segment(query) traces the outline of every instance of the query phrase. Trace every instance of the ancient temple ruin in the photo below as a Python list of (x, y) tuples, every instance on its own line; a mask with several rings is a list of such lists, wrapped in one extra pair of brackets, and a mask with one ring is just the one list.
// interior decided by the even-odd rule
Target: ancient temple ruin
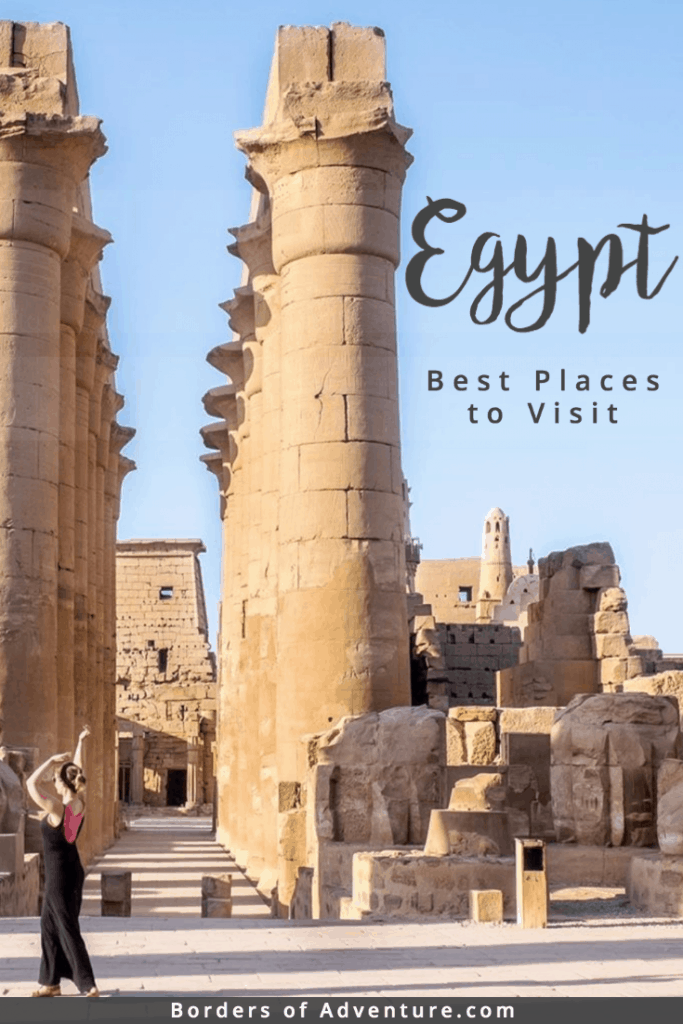
[(426, 702), (445, 711), (451, 706), (496, 704), (496, 672), (518, 665), (529, 606), (538, 599), (539, 583), (531, 552), (526, 566), (512, 566), (509, 517), (499, 508), (493, 508), (484, 519), (482, 558), (459, 558), (443, 560), (422, 560), (417, 568), (414, 588), (407, 596), (411, 652), (411, 687), (413, 704)]
[[(102, 752), (89, 769), (90, 810), (81, 841), (81, 854), (86, 860), (113, 840), (116, 807), (114, 721), (115, 623), (115, 538), (122, 478), (134, 465), (120, 453), (134, 432), (115, 421), (123, 402), (114, 385), (117, 358), (111, 351), (106, 328), (107, 297), (103, 295), (97, 264), (112, 237), (92, 220), (88, 168), (107, 150), (98, 118), (80, 115), (68, 29), (63, 25), (0, 21), (0, 379), (0, 575), (0, 729), (4, 761), (22, 776), (49, 755), (75, 747), (74, 738), (85, 721), (92, 726), (92, 750)], [(41, 849), (34, 818), (27, 819), (26, 851)]]
[(202, 458), (218, 479), (223, 530), (223, 576), (219, 647), (218, 835), (282, 913), (294, 917), (364, 917), (467, 913), (469, 891), (496, 890), (503, 913), (515, 913), (514, 838), (548, 843), (548, 875), (555, 880), (604, 882), (637, 877), (638, 848), (654, 841), (659, 805), (667, 809), (664, 851), (683, 847), (683, 826), (669, 810), (681, 778), (678, 706), (655, 687), (670, 686), (678, 665), (665, 661), (651, 638), (632, 638), (618, 569), (608, 543), (579, 546), (513, 567), (508, 516), (497, 507), (485, 518), (482, 558), (419, 564), (420, 546), (407, 525), (407, 490), (400, 470), (393, 293), (401, 183), (408, 161), (384, 76), (384, 40), (381, 31), (336, 24), (330, 29), (280, 28), (262, 127), (236, 134), (254, 189), (249, 223), (233, 230), (230, 251), (244, 262), (242, 284), (225, 305), (234, 337), (207, 356), (228, 381), (205, 395), (205, 409), (217, 419), (201, 432), (212, 453)]
[(393, 279), (399, 259), (399, 210), (402, 181), (410, 158), (403, 147), (410, 133), (396, 122), (385, 74), (385, 41), (382, 31), (336, 24), (331, 28), (280, 28), (262, 127), (236, 133), (255, 190), (249, 223), (233, 230), (232, 253), (245, 262), (244, 283), (225, 306), (235, 337), (207, 357), (231, 381), (207, 393), (205, 409), (220, 419), (202, 432), (206, 443), (216, 451), (205, 460), (218, 477), (224, 526), (222, 602), (219, 659), (219, 836), (269, 889), (278, 878), (280, 905), (289, 905), (298, 867), (306, 862), (303, 822), (298, 816), (307, 764), (301, 736), (322, 730), (346, 714), (370, 712), (409, 702), (408, 646)]
[(117, 674), (116, 683), (118, 735), (119, 798), (123, 803), (196, 808), (214, 802), (216, 704), (216, 665), (208, 640), (208, 628), (199, 554), (206, 550), (201, 540), (156, 539), (123, 541), (117, 544)]

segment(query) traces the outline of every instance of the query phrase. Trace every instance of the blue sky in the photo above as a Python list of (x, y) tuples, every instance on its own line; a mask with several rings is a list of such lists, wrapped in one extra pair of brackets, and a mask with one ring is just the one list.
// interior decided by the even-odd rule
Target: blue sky
[[(506, 264), (511, 262), (518, 233), (527, 237), (530, 267), (540, 262), (549, 235), (556, 239), (560, 269), (575, 262), (578, 236), (593, 243), (618, 230), (628, 261), (636, 257), (637, 237), (619, 223), (671, 224), (651, 241), (650, 287), (683, 249), (681, 195), (681, 6), (675, 3), (596, 0), (449, 3), (431, 0), (410, 7), (393, 3), (223, 2), (24, 0), (2, 14), (15, 20), (65, 21), (72, 30), (82, 112), (101, 116), (111, 150), (91, 172), (96, 221), (115, 236), (101, 267), (106, 290), (112, 297), (109, 326), (113, 350), (121, 356), (117, 382), (127, 401), (119, 420), (136, 427), (137, 437), (126, 451), (139, 465), (125, 483), (119, 536), (200, 536), (208, 546), (203, 565), (210, 618), (215, 628), (220, 561), (217, 485), (197, 458), (205, 451), (197, 430), (207, 421), (200, 396), (224, 380), (204, 362), (208, 349), (229, 339), (226, 316), (218, 307), (239, 283), (240, 264), (226, 253), (227, 229), (248, 219), (249, 191), (231, 132), (259, 125), (276, 28), (280, 24), (328, 24), (339, 19), (385, 29), (397, 119), (414, 130), (403, 208), (403, 261), (397, 280), (404, 469), (412, 488), (412, 524), (428, 559), (478, 555), (483, 517), (496, 504), (510, 515), (514, 561), (596, 539), (611, 541), (627, 588), (633, 632), (655, 634), (667, 652), (683, 651), (678, 581), (683, 577), (680, 468), (682, 385), (679, 349), (682, 260), (653, 301), (638, 299), (633, 269), (607, 300), (597, 294), (606, 270), (606, 253), (597, 264), (590, 328), (578, 333), (577, 273), (560, 282), (554, 314), (540, 332), (514, 333), (502, 321), (478, 327), (469, 318), (469, 305), (491, 276), (477, 273), (458, 300), (438, 308), (421, 307), (406, 291), (405, 264), (418, 251), (409, 228), (427, 199), (451, 198), (467, 205), (467, 215), (457, 224), (430, 225), (427, 235), (446, 250), (424, 276), (434, 294), (449, 294), (462, 281), (476, 237), (487, 230), (499, 234)], [(509, 374), (509, 392), (427, 392), (429, 369), (468, 376)], [(505, 278), (503, 310), (534, 287)], [(598, 402), (598, 423), (569, 424), (569, 407), (590, 409)], [(618, 387), (609, 395), (598, 387), (602, 374), (612, 374)], [(579, 373), (590, 376), (590, 391), (578, 395), (573, 383)], [(539, 424), (533, 424), (527, 404), (547, 403)], [(533, 388), (536, 369), (551, 373), (541, 393)], [(636, 391), (626, 392), (619, 383), (627, 373), (637, 377)], [(502, 409), (500, 424), (485, 421), (489, 405)], [(485, 422), (469, 423), (468, 405), (476, 404)], [(657, 373), (660, 390), (647, 392), (645, 378)], [(568, 391), (559, 391), (560, 369), (567, 370)], [(617, 406), (616, 424), (607, 423), (609, 402)], [(555, 400), (560, 402), (561, 423), (552, 420)]]

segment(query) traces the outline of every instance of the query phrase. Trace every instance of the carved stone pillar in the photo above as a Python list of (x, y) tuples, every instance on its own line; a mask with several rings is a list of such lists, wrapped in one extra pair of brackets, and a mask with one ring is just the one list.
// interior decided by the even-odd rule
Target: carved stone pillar
[(394, 273), (399, 261), (399, 209), (402, 184), (409, 159), (403, 147), (410, 133), (395, 122), (390, 90), (384, 79), (384, 40), (379, 34), (336, 24), (331, 30), (283, 28), (277, 38), (275, 86), (269, 95), (267, 122), (262, 128), (236, 133), (237, 144), (250, 159), (248, 175), (257, 189), (268, 194), (272, 219), (272, 261), (281, 281), (281, 390), (279, 508), (277, 727), (278, 780), (283, 794), (278, 886), (281, 910), (290, 903), (298, 869), (307, 857), (303, 821), (295, 795), (306, 774), (304, 735), (321, 731), (342, 717), (410, 703), (410, 696), (394, 301)]
[[(109, 455), (105, 477), (105, 527), (104, 604), (105, 626), (104, 695), (105, 741), (104, 762), (105, 782), (109, 778), (114, 788), (110, 811), (103, 824), (105, 845), (114, 838), (116, 827), (116, 811), (118, 796), (118, 733), (116, 721), (116, 540), (120, 490), (119, 463), (121, 449), (131, 440), (136, 432), (131, 428), (123, 427), (113, 420), (109, 432)], [(115, 393), (113, 407), (113, 417), (122, 409), (124, 402), (123, 397)], [(142, 793), (142, 774), (140, 780), (140, 793)]]
[(143, 781), (144, 749), (144, 736), (136, 734), (132, 737), (132, 749), (130, 791), (131, 802), (134, 804), (142, 804), (144, 794)]
[[(75, 507), (74, 649), (74, 685), (76, 720), (76, 734), (86, 722), (93, 730), (89, 748), (101, 754), (101, 728), (94, 719), (97, 685), (94, 639), (94, 623), (90, 618), (96, 580), (96, 560), (93, 556), (96, 528), (95, 520), (96, 508), (94, 485), (96, 457), (95, 447), (90, 439), (91, 398), (96, 386), (102, 387), (96, 379), (96, 359), (99, 335), (102, 330), (110, 300), (96, 292), (89, 283), (86, 298), (83, 325), (76, 344)], [(100, 811), (89, 815), (82, 832), (80, 841), (84, 859), (88, 860), (99, 848), (101, 828), (102, 761), (99, 755), (89, 766), (89, 786), (91, 802), (100, 799)]]
[(250, 873), (259, 876), (261, 889), (269, 893), (276, 881), (277, 859), (277, 792), (275, 739), (277, 654), (277, 576), (278, 552), (277, 541), (280, 431), (279, 360), (279, 279), (272, 264), (272, 238), (269, 212), (264, 209), (253, 223), (231, 230), (237, 240), (228, 250), (243, 260), (248, 269), (254, 304), (254, 343), (245, 342), (245, 348), (252, 353), (253, 368), (245, 385), (250, 417), (250, 462), (254, 468), (253, 491), (259, 503), (250, 518), (249, 547), (251, 561), (247, 627), (248, 641), (255, 663), (253, 667), (254, 682), (250, 687), (251, 704), (257, 701), (258, 734), (252, 737), (237, 736), (237, 742), (249, 742), (253, 752), (250, 774), (251, 802), (248, 811), (255, 828), (250, 841)]
[(104, 380), (100, 413), (101, 417), (97, 451), (97, 596), (96, 611), (99, 684), (102, 696), (102, 707), (100, 719), (102, 762), (102, 793), (101, 842), (104, 847), (114, 838), (114, 809), (118, 797), (116, 759), (117, 733), (115, 722), (115, 681), (111, 674), (111, 638), (108, 632), (108, 584), (111, 573), (112, 547), (115, 553), (116, 534), (110, 521), (111, 505), (107, 496), (109, 467), (111, 460), (110, 445), (112, 425), (120, 397), (113, 388), (113, 375), (119, 359), (103, 344), (98, 350), (98, 362), (102, 363)]
[(238, 679), (236, 668), (242, 629), (240, 600), (236, 596), (239, 567), (239, 556), (236, 534), (238, 527), (239, 496), (235, 490), (235, 467), (237, 460), (237, 442), (238, 418), (237, 389), (243, 385), (243, 360), (241, 343), (232, 342), (213, 350), (208, 359), (232, 378), (233, 383), (210, 391), (204, 398), (205, 408), (210, 415), (222, 416), (222, 421), (203, 428), (201, 432), (205, 443), (220, 452), (224, 498), (222, 545), (223, 550), (219, 631), (220, 638), (218, 666), (217, 733), (218, 762), (217, 767), (217, 827), (221, 842), (232, 851), (236, 851), (239, 825), (238, 770), (240, 738), (238, 724)]
[[(280, 63), (280, 96), (285, 97), (272, 122), (260, 129), (237, 133), (237, 144), (249, 157), (252, 182), (268, 191), (272, 210), (273, 262), (281, 278), (282, 409), (281, 426), (278, 706), (278, 758), (280, 781), (303, 780), (305, 769), (302, 735), (321, 730), (343, 716), (409, 703), (408, 651), (393, 278), (398, 259), (400, 190), (408, 161), (403, 145), (409, 133), (396, 124), (382, 66), (368, 68), (368, 80), (345, 82), (345, 61), (355, 44), (351, 38), (344, 59), (335, 65), (335, 80), (314, 84), (296, 80), (301, 68)], [(332, 44), (338, 47), (338, 26)]]
[(188, 738), (187, 745), (187, 775), (186, 808), (193, 808), (197, 806), (198, 801), (198, 779), (199, 757), (199, 738), (195, 736)]
[(14, 744), (38, 747), (43, 758), (58, 748), (57, 640), (59, 492), (61, 264), (71, 245), (71, 226), (77, 190), (91, 164), (104, 150), (103, 138), (95, 118), (63, 116), (47, 108), (47, 114), (26, 113), (25, 106), (40, 107), (41, 82), (52, 81), (16, 72), (7, 102), (4, 97), (0, 117), (0, 376), (4, 384), (0, 391), (0, 578), (0, 712), (6, 738)]
[(76, 384), (76, 338), (83, 326), (85, 298), (90, 271), (100, 257), (104, 246), (112, 240), (109, 234), (78, 215), (73, 216), (69, 253), (62, 266), (61, 286), (59, 480), (58, 621), (57, 670), (58, 680), (58, 748), (63, 751), (75, 747), (74, 641), (75, 525)]

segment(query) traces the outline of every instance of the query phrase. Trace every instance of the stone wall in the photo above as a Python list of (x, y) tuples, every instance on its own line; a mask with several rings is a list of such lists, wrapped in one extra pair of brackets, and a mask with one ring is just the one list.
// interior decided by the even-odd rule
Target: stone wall
[(313, 887), (313, 916), (339, 917), (341, 898), (351, 894), (351, 871), (354, 852), (402, 846), (422, 846), (425, 841), (432, 809), (446, 806), (444, 715), (426, 707), (404, 707), (343, 719), (334, 729), (308, 740), (309, 773), (299, 807), (289, 811), (293, 837), (297, 830), (303, 849), (292, 842), (289, 856), (293, 875), (302, 855), (315, 869)]
[(129, 799), (160, 806), (176, 798), (169, 789), (169, 772), (186, 772), (187, 802), (191, 805), (212, 802), (213, 794), (212, 746), (215, 738), (216, 699), (215, 661), (207, 638), (207, 624), (199, 555), (205, 548), (200, 540), (133, 540), (117, 544), (117, 709), (119, 726), (121, 767), (131, 772)]
[(449, 793), (456, 783), (485, 771), (502, 773), (506, 790), (505, 806), (509, 816), (511, 835), (520, 837), (531, 836), (545, 839), (554, 837), (550, 785), (550, 735), (558, 709), (549, 707), (504, 709), (485, 706), (475, 707), (451, 707), (446, 720), (447, 789)]
[(439, 623), (433, 615), (415, 616), (413, 621), (414, 637), (412, 648), (416, 657), (422, 659), (425, 667), (426, 691), (430, 706), (446, 712), (450, 706), (496, 704), (496, 672), (517, 664), (522, 641), (519, 628), (505, 625), (469, 623)]
[(518, 666), (500, 671), (497, 681), (497, 705), (502, 706), (564, 706), (577, 694), (619, 691), (627, 679), (643, 674), (646, 662), (630, 637), (626, 593), (619, 587), (620, 575), (610, 544), (595, 543), (553, 553), (539, 561), (540, 586), (538, 603), (528, 605), (528, 621)]
[(469, 917), (469, 890), (497, 889), (503, 892), (505, 918), (514, 918), (516, 911), (515, 886), (515, 866), (513, 858), (466, 859), (459, 856), (430, 857), (419, 851), (358, 852), (353, 859), (353, 897), (344, 907), (343, 914), (345, 918), (443, 916), (452, 918)]
[[(477, 613), (477, 602), (480, 586), (482, 559), (478, 557), (468, 558), (440, 559), (425, 559), (420, 562), (416, 573), (415, 590), (424, 596), (425, 603), (431, 605), (432, 613), (438, 622), (460, 624), (475, 622)], [(526, 566), (512, 566), (513, 581), (525, 575), (528, 571)]]
[(36, 852), (24, 854), (24, 865), (21, 873), (0, 872), (0, 916), (11, 917), (27, 916), (36, 917), (39, 913), (40, 871), (40, 854)]
[(551, 734), (551, 773), (553, 814), (558, 841), (603, 846), (649, 846), (656, 844), (657, 773), (662, 761), (677, 758), (681, 737), (677, 702), (671, 698), (640, 693), (578, 695), (557, 715)]

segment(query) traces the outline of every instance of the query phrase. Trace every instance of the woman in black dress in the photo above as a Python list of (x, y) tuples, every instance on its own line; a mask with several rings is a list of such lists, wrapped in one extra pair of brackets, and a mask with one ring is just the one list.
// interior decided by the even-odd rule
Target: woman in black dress
[[(26, 782), (31, 798), (46, 812), (41, 822), (44, 851), (45, 889), (41, 917), (41, 946), (42, 954), (39, 977), (40, 987), (32, 994), (39, 997), (61, 995), (60, 982), (62, 978), (71, 979), (85, 996), (99, 996), (90, 961), (78, 924), (85, 875), (76, 846), (76, 840), (82, 827), (85, 813), (85, 777), (83, 773), (83, 744), (90, 731), (87, 725), (80, 733), (77, 749), (72, 760), (69, 753), (53, 756), (38, 768)], [(55, 792), (50, 792), (47, 783), (51, 783)]]

